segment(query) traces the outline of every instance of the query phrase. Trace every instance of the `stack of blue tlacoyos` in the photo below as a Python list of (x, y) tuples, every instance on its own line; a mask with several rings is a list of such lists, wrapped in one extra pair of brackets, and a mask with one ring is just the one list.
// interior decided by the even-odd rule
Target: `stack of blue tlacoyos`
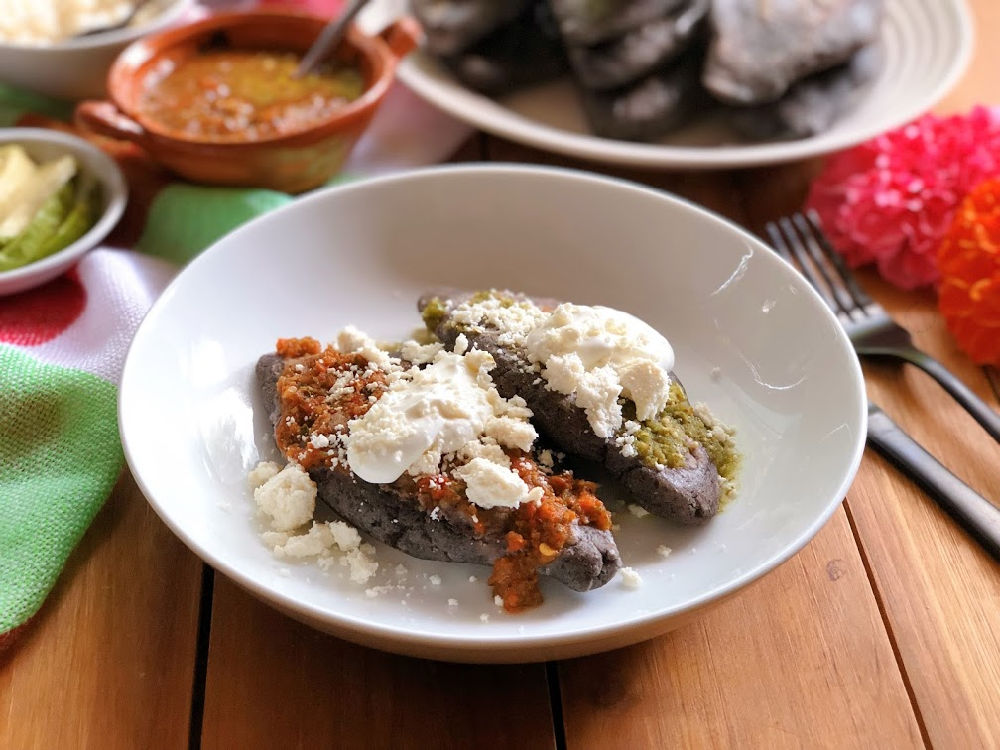
[(670, 0), (411, 0), (427, 34), (427, 46), (466, 86), (494, 97), (569, 73), (575, 82), (590, 127), (598, 136), (629, 140), (654, 140), (706, 113), (721, 112), (735, 137), (753, 140), (808, 137), (826, 129), (852, 101), (879, 69), (878, 39), (884, 0)]

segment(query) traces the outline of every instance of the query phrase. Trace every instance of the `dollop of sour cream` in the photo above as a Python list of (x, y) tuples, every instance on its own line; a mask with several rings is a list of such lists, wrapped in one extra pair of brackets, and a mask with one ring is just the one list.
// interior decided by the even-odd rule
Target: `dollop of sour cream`
[(552, 390), (575, 397), (576, 404), (585, 410), (590, 426), (599, 437), (610, 437), (621, 427), (623, 418), (618, 400), (621, 395), (635, 402), (637, 420), (642, 421), (654, 417), (668, 402), (670, 383), (670, 371), (674, 365), (674, 351), (666, 338), (642, 320), (628, 313), (603, 306), (585, 306), (563, 303), (527, 334), (524, 341), (528, 358), (542, 367), (541, 373)]
[(489, 353), (478, 350), (465, 351), (467, 343), (460, 343), (454, 352), (438, 351), (430, 364), (393, 383), (362, 417), (351, 421), (344, 442), (349, 466), (356, 476), (369, 482), (381, 484), (394, 482), (406, 472), (415, 476), (440, 473), (442, 457), (451, 454), (474, 458), (455, 473), (469, 485), (468, 499), (481, 507), (515, 506), (529, 499), (530, 489), (510, 467), (510, 461), (498, 446), (529, 450), (538, 435), (527, 419), (532, 415), (520, 398), (508, 400), (500, 396), (489, 375), (496, 362)]

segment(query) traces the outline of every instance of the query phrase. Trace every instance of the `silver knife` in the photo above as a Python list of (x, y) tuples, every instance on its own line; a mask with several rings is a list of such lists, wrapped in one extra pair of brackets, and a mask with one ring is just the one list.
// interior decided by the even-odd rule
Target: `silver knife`
[(1000, 561), (1000, 509), (958, 478), (896, 424), (877, 406), (869, 402), (868, 442), (878, 452), (914, 481), (944, 510), (948, 513), (996, 559)]

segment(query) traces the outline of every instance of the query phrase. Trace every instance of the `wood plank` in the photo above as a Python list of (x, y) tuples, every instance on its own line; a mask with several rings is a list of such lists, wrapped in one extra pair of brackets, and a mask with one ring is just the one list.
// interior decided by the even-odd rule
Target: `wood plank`
[[(939, 747), (1000, 747), (1000, 629), (1000, 567), (922, 492), (879, 457), (868, 456), (849, 499), (849, 508), (932, 742)], [(870, 393), (900, 425), (958, 475), (992, 501), (1000, 505), (1000, 447), (929, 378), (910, 366), (873, 365), (865, 367)], [(930, 295), (915, 295), (893, 313), (913, 333), (918, 345), (939, 359), (996, 408), (996, 396), (983, 372), (957, 351), (933, 305)], [(899, 294), (868, 278), (866, 286), (893, 308)]]
[(74, 554), (53, 592), (24, 635), (0, 664), (0, 747), (11, 748), (183, 748), (187, 743), (201, 565), (158, 519), (126, 471)]
[[(994, 624), (1000, 620), (1000, 568), (915, 486), (869, 451), (846, 502), (889, 625), (930, 740), (943, 747), (1000, 746), (1000, 727), (995, 717), (1000, 715), (1000, 637)], [(968, 483), (995, 502), (1000, 502), (1000, 446), (989, 439), (969, 416), (929, 378), (914, 367), (890, 364), (865, 364), (869, 395), (915, 438)], [(936, 309), (933, 293), (898, 291), (869, 272), (861, 274), (862, 283), (914, 336), (917, 344), (939, 359), (984, 398), (996, 406), (996, 397), (984, 372), (959, 352)], [(744, 177), (751, 225), (758, 230), (765, 220), (788, 214), (801, 204), (805, 186), (790, 179), (796, 166), (751, 172)], [(799, 184), (800, 190), (789, 190), (789, 184)]]
[(560, 666), (567, 747), (666, 747), (869, 748), (878, 744), (893, 748), (922, 747), (920, 731), (844, 511), (840, 508), (819, 535), (797, 556), (741, 594), (716, 608), (694, 623), (658, 639), (616, 652), (565, 662)]
[(216, 579), (202, 743), (205, 749), (243, 747), (419, 748), (436, 747), (554, 748), (554, 739), (544, 665), (476, 666), (439, 663), (395, 656), (344, 642), (295, 622), (249, 596), (219, 574)]

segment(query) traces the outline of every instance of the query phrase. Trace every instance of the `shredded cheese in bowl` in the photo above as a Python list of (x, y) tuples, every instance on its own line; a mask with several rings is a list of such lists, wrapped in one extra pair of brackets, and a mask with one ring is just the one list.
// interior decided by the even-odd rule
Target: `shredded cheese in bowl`
[[(39, 46), (61, 42), (80, 34), (121, 23), (133, 9), (137, 0), (0, 0), (0, 42)], [(139, 10), (130, 25), (140, 25), (151, 20), (172, 4), (173, 0), (154, 0)]]

